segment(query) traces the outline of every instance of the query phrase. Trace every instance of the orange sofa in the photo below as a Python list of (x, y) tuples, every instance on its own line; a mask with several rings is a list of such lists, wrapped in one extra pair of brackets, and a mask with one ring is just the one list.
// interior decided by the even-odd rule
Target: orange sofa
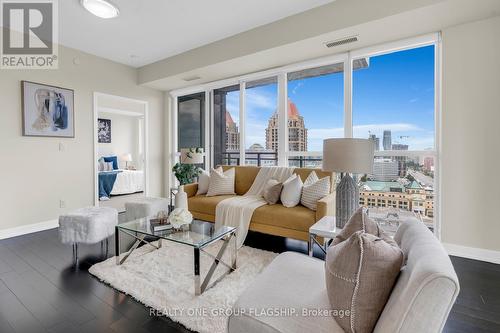
[[(280, 203), (273, 205), (268, 205), (260, 207), (254, 211), (249, 229), (258, 232), (301, 240), (307, 241), (309, 236), (309, 228), (316, 222), (324, 216), (329, 215), (334, 215), (335, 211), (334, 174), (322, 171), (318, 169), (301, 168), (297, 168), (293, 171), (304, 181), (311, 172), (315, 171), (319, 178), (330, 177), (332, 186), (331, 193), (319, 201), (315, 212), (299, 204), (298, 206), (290, 208), (285, 207)], [(210, 197), (203, 195), (196, 195), (197, 189), (197, 184), (190, 184), (185, 186), (185, 190), (188, 196), (188, 208), (195, 218), (211, 222), (215, 222), (215, 214), (216, 206), (220, 201), (233, 196), (229, 195)], [(223, 166), (224, 171), (235, 167), (235, 189), (236, 195), (243, 195), (249, 190), (260, 169), (259, 167), (249, 166)]]

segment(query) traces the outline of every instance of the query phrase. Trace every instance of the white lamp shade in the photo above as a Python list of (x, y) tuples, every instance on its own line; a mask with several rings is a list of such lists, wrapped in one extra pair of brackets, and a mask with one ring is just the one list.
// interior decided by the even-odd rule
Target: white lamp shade
[(373, 172), (374, 154), (375, 146), (373, 140), (365, 139), (342, 138), (340, 139), (326, 139), (323, 143), (323, 171), (332, 172), (343, 172), (359, 174), (369, 174)]
[(200, 164), (204, 163), (204, 161), (203, 156), (204, 156), (203, 152), (196, 152), (196, 148), (184, 148), (182, 149), (181, 150), (181, 157), (180, 162), (184, 164)]
[(125, 153), (127, 154), (123, 154), (121, 157), (122, 160), (126, 162), (131, 162), (132, 160), (132, 155), (129, 153)]

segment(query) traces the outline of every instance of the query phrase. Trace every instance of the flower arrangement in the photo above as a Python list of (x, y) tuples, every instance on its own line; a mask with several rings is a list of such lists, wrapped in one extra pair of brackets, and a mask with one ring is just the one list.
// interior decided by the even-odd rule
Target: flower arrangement
[(175, 208), (170, 214), (168, 219), (173, 228), (178, 229), (182, 227), (184, 225), (189, 225), (193, 221), (193, 217), (192, 215), (187, 209), (183, 208)]

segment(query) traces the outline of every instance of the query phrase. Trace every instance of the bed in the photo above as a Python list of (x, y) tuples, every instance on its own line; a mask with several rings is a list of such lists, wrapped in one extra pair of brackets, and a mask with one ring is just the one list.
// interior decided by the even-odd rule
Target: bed
[(111, 195), (119, 195), (130, 194), (144, 191), (144, 172), (141, 170), (133, 170), (117, 169), (119, 170), (107, 171), (103, 171), (99, 172), (99, 196), (100, 200), (108, 200)]

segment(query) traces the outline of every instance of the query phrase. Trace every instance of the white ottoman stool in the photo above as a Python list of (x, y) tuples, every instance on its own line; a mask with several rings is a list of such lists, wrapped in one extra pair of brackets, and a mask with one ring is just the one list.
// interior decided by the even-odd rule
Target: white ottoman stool
[(159, 211), (164, 211), (168, 213), (169, 202), (166, 198), (145, 197), (139, 198), (133, 201), (127, 202), (125, 204), (126, 216), (126, 220), (130, 221), (146, 217), (151, 216), (157, 215)]
[(90, 207), (79, 209), (59, 217), (59, 236), (62, 243), (73, 245), (73, 257), (75, 265), (78, 265), (78, 243), (89, 244), (95, 244), (101, 241), (101, 251), (103, 246), (102, 241), (106, 240), (106, 254), (108, 251), (108, 237), (114, 234), (116, 225), (118, 224), (118, 212), (116, 209), (107, 207)]

